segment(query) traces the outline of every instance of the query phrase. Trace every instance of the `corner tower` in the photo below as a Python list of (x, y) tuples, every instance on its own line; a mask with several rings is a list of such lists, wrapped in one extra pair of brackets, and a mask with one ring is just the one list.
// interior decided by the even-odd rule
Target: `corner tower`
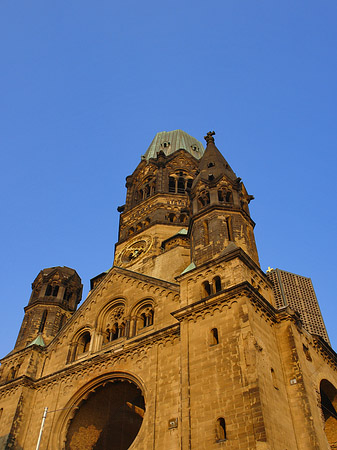
[(15, 351), (23, 348), (35, 341), (40, 345), (48, 344), (54, 337), (74, 312), (81, 299), (82, 291), (82, 287), (81, 280), (76, 271), (67, 267), (51, 267), (53, 268), (42, 269), (32, 284), (32, 293), (28, 304), (25, 308), (25, 314), (15, 347)]

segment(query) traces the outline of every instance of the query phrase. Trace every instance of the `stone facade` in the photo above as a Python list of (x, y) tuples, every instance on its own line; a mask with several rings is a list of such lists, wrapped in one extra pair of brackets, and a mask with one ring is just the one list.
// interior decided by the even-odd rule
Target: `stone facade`
[(77, 310), (82, 288), (80, 279), (73, 269), (59, 267), (42, 270), (33, 284), (33, 291), (14, 350), (1, 361), (0, 408), (0, 448), (33, 450), (37, 446), (43, 413), (46, 417), (40, 439), (40, 449), (98, 450), (107, 449), (209, 450), (214, 449), (300, 450), (337, 448), (337, 388), (336, 354), (322, 337), (311, 334), (303, 327), (298, 313), (287, 307), (277, 308), (271, 282), (260, 269), (248, 204), (252, 198), (216, 147), (212, 133), (207, 134), (205, 152), (195, 139), (179, 131), (158, 134), (133, 174), (127, 178), (126, 204), (120, 207), (120, 227), (113, 268), (91, 280), (91, 292)]

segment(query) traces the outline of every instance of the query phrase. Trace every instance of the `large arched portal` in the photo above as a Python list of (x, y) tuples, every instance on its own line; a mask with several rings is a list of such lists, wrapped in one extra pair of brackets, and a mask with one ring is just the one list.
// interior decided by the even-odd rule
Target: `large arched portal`
[(117, 379), (117, 378), (98, 386), (93, 390), (87, 398), (80, 403), (79, 408), (70, 423), (67, 434), (65, 446), (66, 450), (127, 450), (135, 439), (141, 426), (145, 409), (144, 399), (140, 389), (131, 380)]
[(322, 411), (324, 416), (325, 422), (325, 427), (324, 427), (327, 438), (330, 445), (331, 449), (337, 449), (337, 414), (336, 410), (337, 406), (337, 390), (330, 382), (326, 380), (322, 380), (320, 385), (321, 403)]

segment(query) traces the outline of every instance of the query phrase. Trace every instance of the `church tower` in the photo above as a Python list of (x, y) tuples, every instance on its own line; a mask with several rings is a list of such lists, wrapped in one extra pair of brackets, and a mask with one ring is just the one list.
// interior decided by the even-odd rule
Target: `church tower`
[[(126, 180), (126, 203), (119, 207), (120, 221), (113, 266), (91, 280), (91, 290), (82, 304), (77, 308), (82, 292), (81, 281), (75, 270), (65, 267), (54, 267), (42, 270), (32, 284), (32, 292), (14, 350), (1, 360), (0, 377), (0, 449), (97, 450), (327, 450), (337, 447), (337, 356), (324, 338), (302, 322), (300, 314), (291, 308), (300, 301), (297, 295), (293, 302), (279, 302), (276, 283), (261, 270), (254, 237), (254, 224), (247, 205), (253, 198), (215, 145), (214, 132), (206, 133), (206, 150), (199, 141), (180, 130), (157, 133), (135, 170)], [(311, 323), (317, 322), (316, 308), (311, 308)]]
[(82, 291), (82, 287), (81, 280), (76, 271), (67, 267), (54, 267), (41, 270), (32, 284), (32, 293), (28, 304), (25, 308), (25, 315), (22, 324), (15, 346), (15, 351), (23, 348), (30, 344), (35, 343), (43, 346), (48, 344), (57, 334), (75, 311), (81, 299)]
[(240, 178), (237, 177), (214, 143), (214, 132), (209, 132), (205, 138), (207, 145), (206, 150), (198, 165), (197, 175), (191, 189), (191, 224), (190, 228), (191, 238), (192, 260), (196, 265), (207, 261), (211, 261), (218, 257), (225, 251), (240, 247), (258, 265), (258, 256), (253, 231), (255, 225), (250, 216), (248, 204), (254, 197), (248, 194)]
[[(125, 205), (119, 207), (120, 214), (119, 238), (117, 243), (114, 265), (133, 270), (169, 281), (175, 281), (175, 277), (181, 273), (189, 263), (189, 241), (186, 237), (190, 219), (189, 210), (189, 198), (188, 193), (191, 188), (198, 167), (198, 163), (204, 152), (202, 144), (194, 138), (181, 130), (158, 133), (132, 175), (128, 176), (126, 180), (127, 193)], [(169, 262), (175, 261), (174, 266)]]

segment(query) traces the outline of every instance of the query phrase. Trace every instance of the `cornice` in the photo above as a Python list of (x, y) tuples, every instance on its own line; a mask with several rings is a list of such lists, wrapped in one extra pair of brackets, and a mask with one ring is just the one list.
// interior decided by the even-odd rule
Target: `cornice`
[(251, 218), (249, 214), (242, 209), (234, 206), (232, 203), (227, 203), (226, 205), (218, 204), (208, 205), (204, 207), (197, 213), (191, 217), (191, 224), (192, 226), (193, 222), (206, 214), (208, 214), (214, 210), (221, 210), (227, 212), (232, 212), (241, 214), (244, 218), (248, 220), (252, 226), (254, 228), (256, 224)]
[(222, 262), (227, 262), (233, 259), (238, 258), (244, 262), (249, 268), (259, 273), (259, 274), (270, 288), (272, 288), (272, 283), (261, 269), (245, 251), (241, 247), (237, 247), (236, 249), (218, 257), (211, 260), (212, 261), (207, 261), (192, 269), (187, 272), (176, 277), (175, 279), (180, 282), (182, 280), (188, 278), (192, 275), (209, 268), (214, 266)]
[(24, 376), (0, 386), (0, 397), (3, 392), (12, 391), (20, 387), (25, 386), (35, 389), (39, 389), (47, 384), (49, 385), (55, 382), (60, 383), (60, 380), (64, 379), (86, 370), (93, 372), (98, 366), (109, 363), (109, 367), (115, 362), (121, 359), (125, 359), (150, 348), (154, 344), (158, 345), (163, 344), (164, 346), (168, 342), (180, 337), (180, 328), (179, 324), (174, 324), (136, 339), (129, 343), (108, 350), (104, 349), (88, 358), (71, 364), (66, 365), (63, 369), (35, 380), (29, 377)]
[(258, 310), (275, 323), (277, 320), (277, 311), (253, 286), (248, 282), (244, 282), (229, 288), (224, 289), (208, 297), (195, 302), (171, 313), (179, 322), (192, 319), (193, 320), (200, 313), (204, 312), (218, 306), (221, 307), (230, 304), (234, 299), (241, 298), (244, 294), (249, 299), (254, 306), (256, 310)]

